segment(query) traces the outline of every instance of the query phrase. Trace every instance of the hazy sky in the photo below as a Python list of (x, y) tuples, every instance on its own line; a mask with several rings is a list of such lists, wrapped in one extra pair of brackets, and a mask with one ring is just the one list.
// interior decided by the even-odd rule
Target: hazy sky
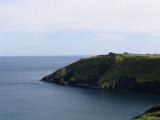
[(22, 55), (75, 55), (98, 54), (105, 54), (111, 51), (114, 52), (121, 52), (144, 53), (159, 53), (160, 51), (160, 0), (0, 0), (0, 56), (13, 55), (17, 56)]

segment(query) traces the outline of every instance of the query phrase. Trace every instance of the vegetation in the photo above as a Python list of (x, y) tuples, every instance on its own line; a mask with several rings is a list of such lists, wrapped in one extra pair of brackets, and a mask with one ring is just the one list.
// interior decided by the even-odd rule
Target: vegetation
[(127, 53), (121, 54), (110, 53), (107, 55), (101, 55), (90, 58), (84, 59), (82, 59), (72, 64), (58, 70), (52, 74), (45, 77), (41, 80), (52, 82), (59, 84), (74, 86), (86, 87), (93, 88), (97, 88), (109, 90), (113, 90), (124, 89), (142, 91), (158, 93), (160, 93), (160, 55), (158, 54), (144, 54), (146, 55), (138, 54), (131, 54)]
[[(52, 74), (45, 77), (41, 80), (51, 82), (63, 85), (75, 86), (91, 88), (96, 88), (108, 90), (121, 90), (119, 89), (131, 90), (147, 92), (160, 93), (160, 55), (158, 54), (144, 54), (146, 55), (138, 54), (131, 54), (127, 53), (121, 54), (110, 53), (107, 55), (101, 55), (90, 58), (84, 59), (82, 59), (72, 64), (58, 70)], [(135, 120), (160, 120), (160, 106), (156, 106), (158, 107), (154, 107), (147, 111), (143, 114), (132, 119)]]
[(132, 119), (133, 120), (160, 120), (160, 105), (157, 106), (152, 108), (141, 115), (138, 116)]

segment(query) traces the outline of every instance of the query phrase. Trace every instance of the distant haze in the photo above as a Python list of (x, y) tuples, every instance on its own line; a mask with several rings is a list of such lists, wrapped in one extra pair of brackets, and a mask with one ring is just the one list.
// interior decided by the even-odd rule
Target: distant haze
[(12, 56), (57, 55), (88, 55), (105, 54), (109, 52), (113, 52), (148, 53), (160, 53), (160, 6), (160, 0), (0, 0), (0, 56)]

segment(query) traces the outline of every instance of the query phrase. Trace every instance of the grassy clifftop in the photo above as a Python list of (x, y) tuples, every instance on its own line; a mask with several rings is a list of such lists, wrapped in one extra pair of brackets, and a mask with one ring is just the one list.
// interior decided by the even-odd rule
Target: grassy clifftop
[(42, 80), (59, 84), (72, 86), (76, 86), (92, 88), (97, 88), (110, 90), (115, 89), (113, 90), (120, 89), (131, 89), (141, 91), (153, 92), (160, 93), (160, 55), (158, 54), (127, 54), (129, 53), (119, 54), (110, 53), (107, 55), (102, 55), (80, 60), (72, 64), (60, 69), (53, 73), (43, 78)]
[(160, 120), (160, 105), (153, 107), (141, 115), (138, 116), (132, 119), (133, 120)]

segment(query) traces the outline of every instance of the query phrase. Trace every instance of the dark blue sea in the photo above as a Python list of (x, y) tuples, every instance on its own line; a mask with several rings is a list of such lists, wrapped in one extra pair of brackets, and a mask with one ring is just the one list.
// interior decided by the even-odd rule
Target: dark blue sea
[(79, 60), (82, 56), (56, 56), (54, 57), (0, 57), (0, 120), (127, 120), (153, 106), (160, 103), (160, 96), (156, 95), (140, 93), (128, 92), (120, 91), (122, 92), (106, 92), (98, 90), (77, 88), (71, 87), (60, 86), (53, 84), (40, 81), (41, 78), (57, 69), (67, 65), (75, 61)]

